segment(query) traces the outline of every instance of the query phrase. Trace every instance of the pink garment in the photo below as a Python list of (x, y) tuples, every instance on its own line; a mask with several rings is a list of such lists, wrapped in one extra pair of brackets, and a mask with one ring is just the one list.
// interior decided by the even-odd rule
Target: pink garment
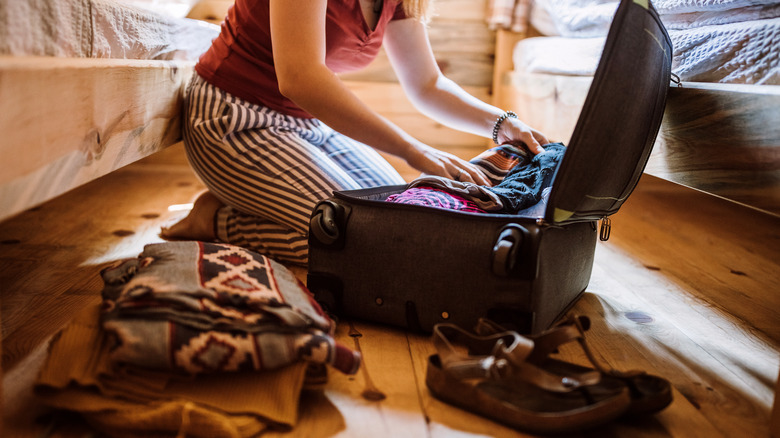
[(478, 213), (486, 213), (486, 211), (480, 208), (477, 204), (458, 195), (452, 194), (436, 188), (425, 186), (420, 186), (407, 189), (403, 192), (389, 196), (385, 201), (390, 202), (425, 206), (436, 208)]

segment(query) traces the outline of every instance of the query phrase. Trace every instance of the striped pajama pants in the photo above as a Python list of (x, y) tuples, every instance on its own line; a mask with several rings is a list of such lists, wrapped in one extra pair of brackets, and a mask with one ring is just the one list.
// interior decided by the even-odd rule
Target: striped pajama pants
[(215, 220), (216, 235), (221, 241), (250, 249), (280, 261), (304, 264), (308, 262), (308, 225), (311, 212), (318, 202), (329, 197), (335, 191), (405, 183), (403, 179), (391, 165), (373, 149), (336, 132), (316, 119), (297, 118), (245, 101), (210, 84), (195, 73), (185, 96), (184, 145), (192, 168), (208, 189), (226, 205), (218, 211)]

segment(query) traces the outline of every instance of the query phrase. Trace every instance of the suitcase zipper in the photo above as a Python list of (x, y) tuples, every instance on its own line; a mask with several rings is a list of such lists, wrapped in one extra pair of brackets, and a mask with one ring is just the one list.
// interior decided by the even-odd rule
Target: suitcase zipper
[(606, 241), (609, 239), (611, 232), (611, 220), (606, 216), (602, 218), (599, 233), (599, 237), (601, 241)]
[(671, 82), (677, 85), (678, 88), (682, 88), (683, 87), (682, 82), (680, 78), (677, 74), (673, 73), (671, 73)]
[[(601, 241), (606, 241), (609, 239), (611, 232), (611, 221), (606, 215), (600, 219), (601, 223), (599, 227), (599, 237)], [(536, 224), (541, 227), (559, 227), (561, 226), (548, 222), (543, 218), (536, 218)], [(597, 228), (595, 223), (596, 222), (591, 220), (594, 232)]]

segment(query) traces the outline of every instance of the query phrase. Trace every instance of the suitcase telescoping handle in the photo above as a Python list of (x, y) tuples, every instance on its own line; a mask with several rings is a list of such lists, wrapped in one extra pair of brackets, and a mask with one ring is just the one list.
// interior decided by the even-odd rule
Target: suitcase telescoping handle
[(495, 275), (503, 277), (515, 277), (530, 280), (537, 278), (538, 266), (536, 254), (538, 249), (538, 229), (531, 230), (517, 224), (509, 224), (500, 231), (492, 252), (492, 270)]

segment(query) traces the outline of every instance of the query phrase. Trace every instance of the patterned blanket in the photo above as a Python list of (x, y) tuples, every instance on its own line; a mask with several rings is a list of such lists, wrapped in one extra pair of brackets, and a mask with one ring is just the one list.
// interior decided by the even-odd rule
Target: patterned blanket
[(114, 339), (111, 354), (111, 361), (156, 369), (183, 371), (192, 374), (246, 370), (272, 370), (301, 360), (329, 365), (349, 375), (357, 371), (360, 361), (359, 354), (335, 342), (332, 336), (333, 323), (323, 312), (304, 285), (284, 266), (264, 256), (233, 245), (198, 242), (167, 242), (147, 245), (138, 258), (121, 261), (101, 273), (104, 280), (102, 326)]

